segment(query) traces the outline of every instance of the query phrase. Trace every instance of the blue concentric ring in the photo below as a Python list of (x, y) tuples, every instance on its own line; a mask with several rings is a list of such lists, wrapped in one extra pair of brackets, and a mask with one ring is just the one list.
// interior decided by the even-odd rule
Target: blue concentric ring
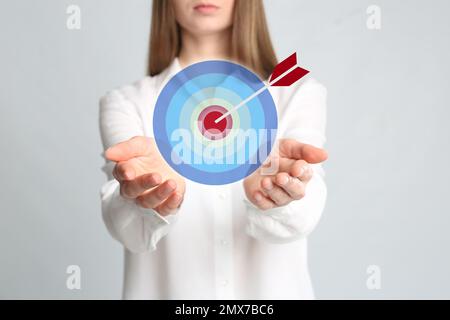
[[(234, 151), (241, 156), (245, 156), (246, 163), (189, 163), (174, 161), (174, 147), (181, 143), (185, 147), (192, 147), (193, 141), (173, 141), (172, 136), (177, 129), (184, 129), (190, 131), (195, 127), (190, 122), (188, 115), (192, 114), (205, 99), (219, 99), (226, 100), (231, 105), (235, 105), (263, 87), (264, 83), (252, 72), (237, 64), (225, 61), (207, 61), (194, 64), (184, 69), (171, 78), (161, 92), (156, 103), (153, 116), (153, 127), (155, 140), (159, 150), (166, 162), (177, 172), (184, 177), (196, 182), (209, 185), (223, 185), (238, 181), (248, 176), (258, 168), (265, 159), (255, 158), (261, 148), (265, 148), (268, 154), (272, 148), (275, 138), (273, 134), (269, 134), (258, 140), (256, 148), (246, 145), (242, 148)], [(268, 130), (272, 133), (277, 130), (277, 114), (275, 105), (269, 90), (265, 90), (258, 96), (236, 112), (236, 117), (242, 117), (242, 122), (236, 121), (245, 127), (235, 129), (248, 130)], [(227, 154), (228, 157), (236, 155)]]

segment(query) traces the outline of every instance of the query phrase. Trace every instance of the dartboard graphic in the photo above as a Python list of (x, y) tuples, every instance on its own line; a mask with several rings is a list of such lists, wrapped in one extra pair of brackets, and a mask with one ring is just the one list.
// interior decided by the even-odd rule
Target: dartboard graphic
[[(275, 105), (269, 90), (259, 91), (266, 86), (254, 73), (240, 65), (225, 61), (207, 61), (191, 65), (178, 73), (165, 85), (156, 102), (153, 118), (154, 137), (160, 152), (168, 164), (182, 176), (196, 182), (209, 185), (224, 185), (243, 179), (260, 167), (270, 153), (276, 136), (277, 124), (277, 114)], [(237, 105), (255, 93), (259, 93), (238, 110), (231, 110)]]

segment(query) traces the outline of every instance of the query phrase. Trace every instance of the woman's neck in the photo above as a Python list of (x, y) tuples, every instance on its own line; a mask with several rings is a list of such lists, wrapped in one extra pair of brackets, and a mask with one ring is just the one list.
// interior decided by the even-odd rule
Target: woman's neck
[(208, 60), (229, 60), (231, 55), (230, 43), (231, 41), (231, 33), (229, 29), (222, 32), (209, 35), (201, 35), (203, 36), (194, 35), (184, 30), (182, 32), (182, 46), (179, 57), (180, 66), (184, 67), (197, 62)]

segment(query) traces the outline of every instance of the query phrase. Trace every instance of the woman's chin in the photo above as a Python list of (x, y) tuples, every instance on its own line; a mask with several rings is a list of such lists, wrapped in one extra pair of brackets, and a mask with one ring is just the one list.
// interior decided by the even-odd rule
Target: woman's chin
[(215, 35), (219, 34), (229, 29), (229, 27), (225, 26), (221, 27), (214, 23), (208, 23), (210, 22), (203, 24), (192, 30), (190, 30), (191, 32), (192, 33), (198, 36), (202, 36)]

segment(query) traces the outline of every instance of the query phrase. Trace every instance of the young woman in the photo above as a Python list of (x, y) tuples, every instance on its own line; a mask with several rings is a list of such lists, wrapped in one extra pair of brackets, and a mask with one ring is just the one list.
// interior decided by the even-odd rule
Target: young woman
[(107, 161), (104, 168), (109, 180), (102, 188), (102, 206), (104, 221), (111, 235), (125, 247), (125, 260), (124, 299), (307, 299), (314, 298), (307, 263), (307, 236), (317, 224), (325, 203), (326, 189), (320, 164), (328, 156), (321, 148), (325, 141), (326, 91), (324, 87), (310, 78), (292, 87), (271, 89), (279, 117), (279, 153), (276, 158), (279, 163), (279, 172), (272, 176), (265, 176), (258, 170), (241, 182), (223, 186), (207, 186), (187, 181), (172, 170), (161, 157), (153, 139), (152, 116), (155, 103), (159, 93), (170, 78), (186, 66), (204, 60), (231, 60), (244, 65), (266, 80), (277, 62), (268, 33), (262, 0), (154, 0), (150, 45), (149, 76), (134, 84), (110, 92), (100, 100), (100, 128)]

